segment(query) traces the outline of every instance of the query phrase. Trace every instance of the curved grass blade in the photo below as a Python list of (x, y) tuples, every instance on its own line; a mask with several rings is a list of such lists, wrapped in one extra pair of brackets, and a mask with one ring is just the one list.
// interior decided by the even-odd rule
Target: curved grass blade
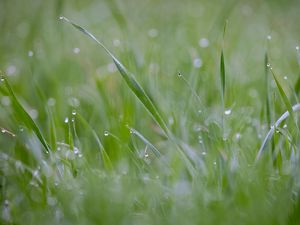
[(105, 169), (110, 170), (112, 170), (112, 164), (110, 159), (101, 141), (96, 132), (86, 120), (82, 115), (78, 113), (76, 114), (78, 119), (82, 124), (82, 125), (90, 131), (96, 141), (97, 144), (102, 158)]
[[(281, 116), (275, 123), (271, 128), (267, 134), (257, 154), (255, 162), (256, 161), (258, 161), (260, 159), (261, 155), (265, 148), (267, 143), (272, 137), (276, 128), (283, 122), (281, 121), (283, 121), (290, 116), (290, 115), (289, 111), (286, 111), (285, 113), (281, 115)], [(297, 105), (292, 106), (292, 111), (295, 112), (300, 110), (300, 103), (296, 104)]]
[(168, 129), (160, 114), (155, 106), (151, 100), (142, 87), (137, 81), (135, 78), (124, 66), (104, 45), (93, 35), (85, 29), (78, 25), (74, 23), (68, 19), (64, 17), (60, 17), (60, 19), (71, 24), (72, 25), (77, 29), (92, 39), (100, 45), (108, 54), (112, 59), (117, 68), (125, 81), (131, 90), (142, 103), (145, 107), (150, 113), (150, 114), (157, 123), (166, 134), (168, 133)]
[(129, 127), (128, 127), (130, 130), (130, 132), (140, 138), (145, 144), (151, 148), (154, 154), (158, 157), (162, 156), (161, 155), (160, 151), (148, 140), (139, 132), (133, 128)]
[(1, 75), (1, 80), (4, 84), (7, 90), (13, 106), (15, 111), (22, 120), (27, 127), (32, 130), (38, 138), (41, 143), (44, 147), (46, 153), (49, 153), (51, 150), (48, 143), (47, 142), (42, 134), (40, 130), (34, 121), (26, 111), (16, 97), (10, 85), (5, 76)]
[(153, 103), (142, 87), (135, 78), (133, 74), (128, 71), (125, 67), (97, 38), (84, 28), (76, 24), (65, 17), (61, 16), (59, 19), (68, 23), (89, 37), (101, 46), (112, 59), (118, 70), (130, 89), (141, 102), (149, 113), (151, 117), (155, 120), (158, 125), (175, 145), (176, 145), (177, 149), (181, 155), (183, 160), (185, 163), (187, 168), (192, 176), (196, 175), (195, 174), (195, 170), (193, 166), (181, 148), (176, 139), (168, 128), (166, 124), (162, 118), (158, 110)]
[(275, 74), (273, 70), (273, 69), (270, 68), (272, 74), (275, 81), (280, 94), (288, 111), (294, 122), (297, 127), (297, 123), (295, 118), (294, 115), (293, 111), (292, 106), (282, 87)]

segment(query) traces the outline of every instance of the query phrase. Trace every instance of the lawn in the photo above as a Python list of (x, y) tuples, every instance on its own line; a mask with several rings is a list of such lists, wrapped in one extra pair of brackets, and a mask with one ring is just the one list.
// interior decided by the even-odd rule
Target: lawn
[(207, 224), (238, 225), (258, 224), (285, 225), (300, 224), (300, 133), (299, 129), (300, 61), (300, 2), (296, 0), (287, 1), (205, 0), (126, 0), (59, 0), (53, 1), (31, 0), (0, 0), (0, 7), (0, 192), (0, 224), (16, 225), (31, 224), (135, 224), (190, 225)]

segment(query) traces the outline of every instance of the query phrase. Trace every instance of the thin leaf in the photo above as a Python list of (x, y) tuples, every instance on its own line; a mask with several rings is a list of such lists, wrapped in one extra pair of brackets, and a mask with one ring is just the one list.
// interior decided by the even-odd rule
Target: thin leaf
[(101, 141), (96, 132), (91, 126), (84, 118), (81, 114), (77, 113), (77, 117), (84, 127), (91, 132), (91, 133), (95, 139), (98, 146), (105, 169), (112, 170), (112, 164), (110, 159)]
[(20, 103), (16, 97), (6, 77), (2, 75), (1, 76), (1, 80), (4, 84), (7, 90), (15, 111), (22, 119), (25, 125), (34, 132), (43, 146), (44, 146), (46, 154), (47, 152), (48, 154), (51, 150), (48, 144), (45, 139), (40, 130), (34, 121), (26, 111), (22, 105)]
[(295, 123), (295, 125), (297, 125), (294, 115), (293, 111), (292, 106), (282, 87), (275, 74), (272, 68), (271, 71), (271, 72), (275, 81), (280, 94), (288, 111), (290, 114), (290, 115)]
[(225, 95), (225, 70), (224, 55), (223, 50), (221, 51), (220, 64), (220, 77), (221, 81), (222, 95), (222, 99), (224, 103)]
[(154, 154), (158, 157), (162, 156), (161, 155), (160, 151), (148, 140), (139, 132), (133, 128), (129, 127), (130, 130), (132, 134), (133, 134), (140, 138), (146, 145), (150, 147)]
[(269, 68), (268, 69), (269, 62), (268, 55), (269, 54), (265, 53), (265, 58), (264, 62), (265, 70), (265, 89), (266, 105), (266, 115), (268, 126), (269, 128), (271, 124), (271, 115), (270, 104), (269, 87), (269, 78), (268, 74)]
[[(282, 122), (283, 121), (290, 116), (290, 115), (289, 111), (286, 111), (285, 113), (281, 115), (281, 116), (275, 123), (268, 132), (264, 140), (263, 141), (261, 146), (258, 152), (256, 157), (256, 161), (258, 161), (260, 158), (262, 154), (265, 149), (266, 145), (268, 142), (272, 137), (277, 126), (278, 127)], [(292, 107), (293, 112), (299, 111), (300, 109), (300, 104), (297, 104)]]
[(127, 70), (124, 66), (106, 47), (93, 35), (85, 29), (78, 25), (74, 23), (68, 19), (64, 17), (60, 17), (60, 19), (71, 24), (77, 29), (92, 39), (100, 45), (109, 55), (112, 59), (123, 78), (131, 90), (142, 103), (149, 112), (150, 114), (157, 123), (166, 134), (168, 133), (168, 129), (165, 122), (163, 120), (157, 109), (151, 100), (142, 87), (137, 81), (133, 75), (129, 72)]
[(196, 175), (195, 174), (195, 170), (193, 166), (187, 157), (182, 150), (176, 139), (170, 131), (161, 116), (157, 109), (151, 100), (142, 87), (135, 78), (133, 74), (129, 72), (121, 62), (102, 44), (97, 38), (84, 28), (76, 24), (65, 17), (61, 16), (60, 20), (64, 21), (70, 24), (83, 33), (89, 37), (101, 46), (112, 59), (118, 70), (127, 84), (130, 89), (142, 103), (151, 116), (165, 133), (174, 144), (176, 145), (177, 149), (181, 155), (183, 160), (192, 176)]

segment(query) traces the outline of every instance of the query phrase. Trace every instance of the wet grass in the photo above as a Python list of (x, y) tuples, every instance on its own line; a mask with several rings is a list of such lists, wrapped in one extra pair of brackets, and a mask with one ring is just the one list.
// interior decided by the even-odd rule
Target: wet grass
[[(299, 224), (300, 194), (299, 133), (298, 119), (299, 113), (299, 28), (295, 22), (299, 20), (299, 4), (296, 0), (288, 3), (277, 1), (225, 2), (203, 1), (113, 1), (66, 1), (21, 3), (17, 1), (0, 1), (0, 25), (2, 30), (0, 40), (0, 68), (1, 72), (0, 93), (0, 224), (289, 224)], [(64, 25), (59, 18), (69, 23)], [(82, 32), (94, 41), (90, 41)]]

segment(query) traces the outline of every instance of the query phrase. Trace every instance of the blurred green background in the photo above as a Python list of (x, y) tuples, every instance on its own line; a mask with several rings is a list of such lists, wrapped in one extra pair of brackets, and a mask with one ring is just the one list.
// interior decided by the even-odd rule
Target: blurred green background
[[(269, 155), (260, 165), (253, 164), (255, 156), (268, 129), (266, 96), (269, 96), (272, 124), (286, 110), (271, 74), (266, 79), (265, 56), (267, 52), (269, 60), (292, 104), (297, 102), (298, 94), (294, 87), (299, 75), (299, 53), (296, 49), (300, 41), (300, 1), (244, 1), (232, 0), (224, 1), (134, 0), (40, 1), (0, 0), (0, 69), (6, 76), (16, 96), (40, 129), (54, 152), (47, 156), (43, 152), (43, 148), (30, 128), (24, 124), (24, 118), (12, 107), (11, 100), (3, 84), (0, 85), (0, 126), (3, 131), (0, 135), (1, 167), (1, 189), (2, 219), (6, 224), (88, 224), (255, 224), (259, 221), (263, 224), (297, 224), (299, 208), (299, 175), (295, 168), (299, 169), (299, 153), (295, 154), (296, 163), (291, 165), (291, 147), (288, 138), (292, 137), (298, 149), (297, 130), (292, 122), (287, 122), (288, 134), (276, 137), (273, 150), (282, 154), (280, 164)], [(174, 145), (168, 140), (143, 106), (126, 85), (112, 61), (102, 49), (81, 33), (59, 20), (59, 16), (64, 16), (86, 28), (104, 43), (137, 79), (160, 111), (169, 128), (194, 164), (198, 172), (196, 178), (190, 178), (179, 155), (174, 153)], [(224, 107), (222, 103), (219, 68), (221, 49), (224, 50), (226, 70), (226, 89)], [(139, 131), (163, 154), (162, 158), (156, 159), (143, 140), (135, 137), (129, 132), (128, 125)], [(108, 172), (101, 154), (103, 146), (112, 164), (112, 172)], [(29, 183), (36, 178), (33, 171), (39, 171), (41, 178), (37, 185)], [(75, 159), (69, 157), (70, 150), (79, 156)], [(228, 19), (226, 33), (223, 40), (223, 29)]]

